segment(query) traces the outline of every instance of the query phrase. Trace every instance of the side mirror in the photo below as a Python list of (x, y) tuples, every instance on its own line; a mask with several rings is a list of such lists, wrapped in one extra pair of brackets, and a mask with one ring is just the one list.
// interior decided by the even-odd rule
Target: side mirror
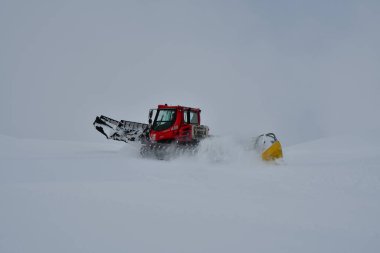
[(153, 119), (149, 118), (149, 124), (152, 124), (152, 120)]

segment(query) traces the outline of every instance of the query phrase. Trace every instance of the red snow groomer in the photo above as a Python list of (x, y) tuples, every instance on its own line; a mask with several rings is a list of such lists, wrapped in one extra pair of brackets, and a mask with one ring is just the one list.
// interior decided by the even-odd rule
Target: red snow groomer
[(197, 144), (202, 139), (208, 136), (209, 127), (200, 124), (201, 120), (200, 115), (201, 110), (197, 108), (193, 108), (180, 106), (170, 106), (166, 105), (158, 105), (153, 123), (152, 122), (151, 115), (156, 110), (150, 110), (149, 119), (149, 123), (152, 125), (149, 127), (149, 141), (153, 143), (175, 143), (184, 145), (193, 144)]
[(166, 104), (164, 105), (158, 105), (157, 109), (151, 109), (149, 112), (149, 123), (147, 124), (128, 121), (123, 120), (117, 121), (104, 116), (97, 117), (93, 123), (97, 130), (106, 136), (107, 138), (126, 142), (141, 141), (142, 145), (140, 152), (143, 156), (152, 156), (163, 160), (174, 153), (180, 153), (186, 151), (195, 151), (199, 141), (207, 137), (209, 131), (208, 127), (200, 124), (201, 120), (200, 114), (201, 110), (197, 108), (193, 108), (182, 106), (170, 106)]
[[(97, 130), (103, 134), (109, 139), (127, 142), (139, 141), (142, 145), (140, 151), (141, 155), (145, 157), (154, 157), (160, 159), (167, 159), (174, 155), (186, 152), (196, 152), (199, 142), (203, 139), (209, 137), (209, 129), (206, 125), (201, 125), (201, 110), (198, 108), (194, 108), (182, 106), (170, 106), (166, 104), (164, 105), (158, 105), (157, 109), (153, 109), (149, 110), (149, 117), (148, 124), (141, 123), (122, 120), (118, 121), (104, 116), (96, 117), (93, 124)], [(261, 135), (254, 140), (254, 148), (260, 152), (263, 160), (274, 160), (282, 157), (282, 152), (281, 145), (273, 133)]]

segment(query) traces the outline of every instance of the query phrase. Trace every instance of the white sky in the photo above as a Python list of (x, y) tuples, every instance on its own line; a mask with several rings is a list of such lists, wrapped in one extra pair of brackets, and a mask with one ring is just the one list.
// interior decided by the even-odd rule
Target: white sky
[(287, 145), (320, 137), (350, 132), (359, 132), (380, 128), (378, 113), (380, 88), (380, 1), (374, 1), (141, 1), (32, 1), (0, 0), (0, 114), (1, 118), (0, 133), (22, 137), (34, 138), (99, 140), (100, 136), (91, 125), (96, 115), (103, 114), (114, 118), (146, 122), (148, 110), (160, 103), (180, 104), (202, 108), (202, 122), (208, 125), (214, 134), (238, 133), (249, 135), (274, 130)]

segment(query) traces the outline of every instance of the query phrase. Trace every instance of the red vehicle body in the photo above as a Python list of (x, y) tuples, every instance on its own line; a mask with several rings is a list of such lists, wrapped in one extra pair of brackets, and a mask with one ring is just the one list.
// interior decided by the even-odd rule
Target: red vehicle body
[(149, 133), (149, 138), (152, 143), (170, 143), (174, 141), (177, 143), (182, 144), (196, 142), (208, 135), (208, 127), (200, 125), (201, 119), (200, 112), (202, 111), (198, 108), (193, 108), (182, 106), (170, 106), (166, 105), (158, 105), (153, 123), (151, 119), (154, 110), (150, 110), (150, 117), (149, 121), (151, 125)]

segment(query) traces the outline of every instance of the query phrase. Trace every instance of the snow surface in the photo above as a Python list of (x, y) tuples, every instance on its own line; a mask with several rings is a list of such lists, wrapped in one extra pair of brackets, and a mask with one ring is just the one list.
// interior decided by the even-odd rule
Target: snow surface
[(343, 136), (318, 140), (284, 148), (285, 161), (280, 164), (264, 163), (232, 137), (210, 139), (201, 146), (202, 153), (193, 157), (183, 157), (169, 161), (160, 161), (139, 158), (137, 146), (110, 141), (99, 143), (88, 143), (18, 139), (0, 135), (0, 252), (201, 252), (378, 252), (380, 247), (379, 219), (380, 207), (380, 134), (364, 134), (360, 136)]

